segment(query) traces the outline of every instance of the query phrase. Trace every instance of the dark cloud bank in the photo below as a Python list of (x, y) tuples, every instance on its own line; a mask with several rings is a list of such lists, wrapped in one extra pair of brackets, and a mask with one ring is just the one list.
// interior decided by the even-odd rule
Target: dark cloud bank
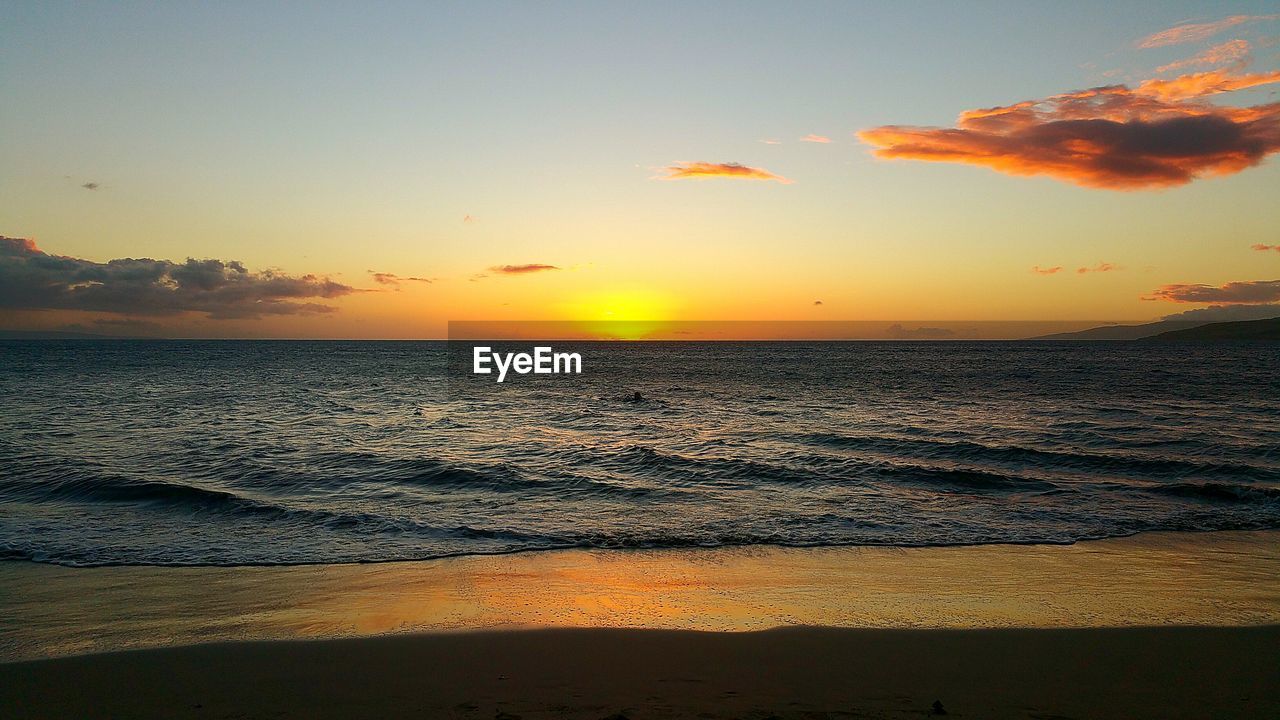
[(337, 308), (311, 300), (333, 299), (359, 291), (353, 287), (313, 275), (292, 276), (275, 270), (252, 272), (236, 261), (186, 259), (183, 263), (145, 258), (123, 258), (103, 263), (45, 253), (29, 239), (0, 237), (0, 309), (46, 310), (57, 309), (115, 313), (124, 315), (161, 316), (197, 311), (215, 319), (252, 318), (270, 315), (329, 313)]
[(1280, 302), (1280, 280), (1258, 280), (1229, 282), (1219, 286), (1200, 284), (1172, 284), (1163, 286), (1154, 291), (1148, 299), (1169, 301), (1183, 303), (1208, 303), (1225, 305), (1242, 304), (1240, 305), (1273, 303)]

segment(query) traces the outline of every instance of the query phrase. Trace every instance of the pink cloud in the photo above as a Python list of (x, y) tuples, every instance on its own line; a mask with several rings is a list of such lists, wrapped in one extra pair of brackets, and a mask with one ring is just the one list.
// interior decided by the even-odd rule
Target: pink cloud
[(1252, 87), (1280, 82), (1280, 71), (1250, 74), (1237, 74), (1228, 69), (1223, 69), (1185, 75), (1170, 79), (1152, 79), (1141, 83), (1135, 92), (1164, 100), (1175, 101), (1234, 91)]
[(875, 148), (874, 154), (881, 159), (962, 163), (986, 167), (1016, 177), (1042, 175), (1087, 187), (1126, 190), (1172, 187), (1203, 177), (1234, 174), (1254, 166), (1280, 150), (1280, 102), (1243, 108), (1200, 101), (1199, 96), (1280, 80), (1280, 72), (1240, 77), (1221, 71), (1145, 83), (1135, 90), (1122, 85), (1100, 87), (1002, 106), (961, 112), (955, 127), (884, 126), (861, 131), (857, 137)]
[(1250, 43), (1242, 39), (1234, 39), (1207, 49), (1193, 57), (1177, 61), (1158, 67), (1156, 71), (1160, 73), (1191, 66), (1218, 65), (1224, 65), (1239, 66), (1247, 63), (1250, 57)]
[(1277, 19), (1278, 15), (1235, 15), (1211, 22), (1182, 24), (1150, 35), (1137, 42), (1137, 47), (1146, 49), (1202, 41), (1229, 28), (1253, 22)]
[(687, 179), (729, 178), (774, 181), (784, 184), (791, 184), (793, 181), (760, 168), (751, 167), (735, 163), (689, 162), (680, 162), (665, 168), (666, 174), (661, 178), (670, 180)]

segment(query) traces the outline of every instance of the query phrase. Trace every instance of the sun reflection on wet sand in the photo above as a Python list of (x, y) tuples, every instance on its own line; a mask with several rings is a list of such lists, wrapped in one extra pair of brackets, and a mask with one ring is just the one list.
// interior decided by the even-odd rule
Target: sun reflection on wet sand
[(202, 568), (116, 567), (79, 569), (13, 562), (0, 564), (0, 582), (9, 589), (0, 600), (0, 658), (14, 659), (125, 648), (226, 640), (337, 637), (401, 632), (549, 626), (680, 628), (739, 632), (788, 625), (863, 627), (1083, 627), (1153, 625), (1254, 625), (1280, 622), (1280, 532), (1228, 532), (1200, 534), (1152, 534), (1066, 546), (985, 546), (907, 549), (881, 548), (773, 548), (636, 551), (563, 551), (368, 565)]

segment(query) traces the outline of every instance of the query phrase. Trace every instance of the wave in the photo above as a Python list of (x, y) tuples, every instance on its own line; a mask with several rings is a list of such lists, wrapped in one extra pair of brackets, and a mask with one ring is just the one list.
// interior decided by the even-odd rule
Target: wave
[(974, 470), (903, 465), (895, 465), (881, 469), (882, 474), (898, 482), (918, 483), (936, 487), (948, 487), (963, 490), (982, 490), (1012, 492), (1044, 492), (1062, 490), (1060, 486), (1050, 481), (1027, 477)]
[(1147, 487), (1144, 491), (1156, 494), (1213, 502), (1280, 504), (1280, 488), (1276, 487), (1238, 484), (1210, 483), (1177, 483)]
[(999, 463), (1028, 467), (1054, 468), (1097, 473), (1110, 473), (1128, 476), (1153, 476), (1163, 478), (1174, 476), (1219, 476), (1244, 477), (1253, 480), (1280, 480), (1280, 469), (1237, 463), (1198, 461), (1179, 458), (1159, 458), (1050, 450), (1013, 445), (992, 445), (969, 441), (952, 442), (867, 435), (854, 436), (828, 433), (811, 433), (796, 437), (802, 442), (820, 446), (862, 451), (893, 457), (911, 457)]
[(458, 526), (454, 535), (459, 540), (499, 540), (497, 548), (456, 545), (446, 550), (395, 550), (382, 553), (368, 547), (356, 553), (325, 552), (278, 559), (264, 559), (251, 553), (229, 558), (171, 554), (163, 557), (125, 556), (87, 548), (68, 550), (0, 542), (0, 561), (21, 561), (72, 567), (148, 566), (177, 567), (235, 567), (364, 564), (442, 560), (450, 558), (570, 550), (643, 551), (765, 547), (794, 548), (886, 547), (897, 548), (960, 547), (994, 545), (1071, 545), (1081, 542), (1127, 537), (1149, 532), (1206, 532), (1280, 530), (1280, 521), (1240, 519), (1211, 522), (1188, 521), (1155, 523), (1139, 528), (1121, 528), (1069, 534), (994, 534), (988, 537), (947, 540), (922, 538), (890, 540), (865, 537), (789, 538), (782, 533), (731, 532), (713, 535), (530, 535), (503, 530)]
[[(1276, 367), (1276, 349), (1123, 352), (1112, 346), (829, 344), (600, 344), (613, 369), (562, 385), (505, 384), (477, 399), (453, 392), (430, 358), (444, 353), (416, 344), (228, 344), (175, 343), (28, 348), (18, 370), (0, 362), (0, 383), (12, 400), (0, 414), (0, 557), (83, 564), (245, 564), (400, 560), (572, 547), (620, 549), (741, 545), (927, 545), (1064, 542), (1152, 530), (1205, 530), (1280, 527), (1280, 461), (1273, 438), (1280, 425), (1275, 374), (1231, 375), (1230, 367)], [(618, 400), (635, 389), (645, 394), (642, 405)]]
[(52, 501), (71, 503), (149, 503), (186, 506), (195, 509), (210, 509), (225, 508), (247, 510), (266, 507), (255, 501), (224, 490), (156, 480), (134, 479), (119, 475), (83, 472), (67, 475), (56, 481), (48, 482), (9, 482), (4, 484), (4, 495), (11, 499), (29, 502)]

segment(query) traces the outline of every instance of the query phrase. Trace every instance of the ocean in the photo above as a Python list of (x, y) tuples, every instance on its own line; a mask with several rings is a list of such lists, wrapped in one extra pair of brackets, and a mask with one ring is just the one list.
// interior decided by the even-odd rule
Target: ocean
[(0, 557), (66, 565), (243, 565), (374, 562), (566, 548), (662, 548), (736, 546), (917, 546), (1004, 543), (1063, 543), (1156, 530), (1191, 531), (1280, 528), (1280, 346), (1273, 344), (1179, 344), (1116, 342), (576, 342), (584, 366), (582, 375), (485, 377), (465, 374), (444, 342), (68, 341), (0, 341)]

